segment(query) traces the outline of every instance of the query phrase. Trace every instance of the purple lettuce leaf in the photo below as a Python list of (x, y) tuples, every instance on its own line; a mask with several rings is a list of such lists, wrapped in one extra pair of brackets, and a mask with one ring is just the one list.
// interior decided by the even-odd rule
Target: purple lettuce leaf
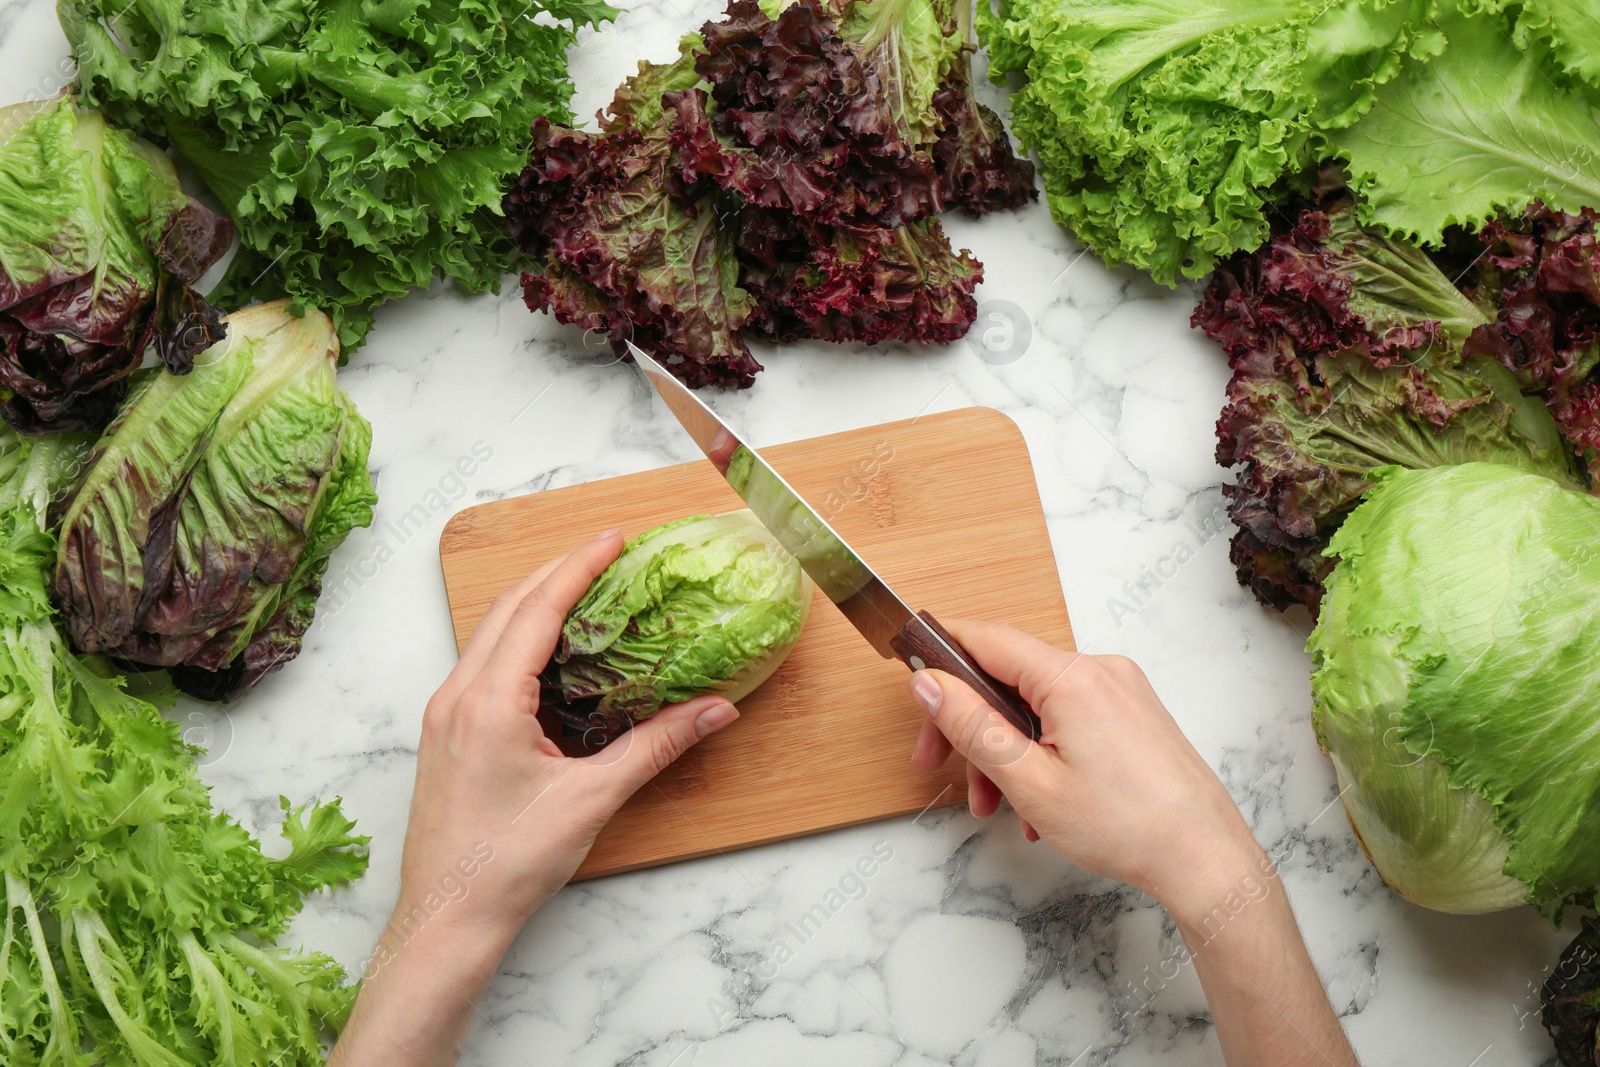
[(785, 209), (825, 224), (871, 224), (894, 227), (937, 212), (942, 207), (934, 161), (906, 136), (877, 72), (840, 36), (830, 14), (815, 0), (796, 0), (770, 19), (754, 0), (733, 0), (724, 19), (701, 27), (704, 49), (697, 54), (696, 71), (710, 86), (711, 109), (703, 92), (689, 92), (681, 100), (676, 140), (686, 178), (708, 178), (756, 206)]
[(973, 290), (982, 277), (982, 267), (969, 254), (952, 250), (937, 219), (927, 219), (894, 229), (829, 227), (749, 206), (741, 214), (741, 254), (746, 266), (743, 280), (765, 312), (754, 327), (774, 341), (807, 336), (838, 342), (878, 343), (888, 341), (946, 344), (963, 337), (977, 314)]
[(539, 262), (521, 278), (527, 306), (605, 338), (626, 359), (625, 340), (649, 348), (690, 385), (748, 386), (760, 368), (745, 345), (744, 333), (779, 342), (808, 337), (840, 342), (950, 343), (972, 326), (981, 264), (951, 247), (933, 214), (949, 205), (975, 215), (1033, 198), (1032, 165), (1017, 159), (996, 116), (973, 100), (964, 25), (930, 0), (858, 4), (794, 0), (770, 18), (753, 0), (732, 0), (725, 17), (684, 38), (674, 64), (645, 64), (619, 88), (596, 133), (563, 129), (542, 120), (533, 127), (530, 160), (504, 201), (507, 229), (520, 248)]
[(1487, 319), (1419, 249), (1360, 227), (1348, 197), (1301, 210), (1295, 222), (1255, 253), (1236, 255), (1218, 267), (1192, 321), (1223, 346), (1233, 372), (1217, 427), (1218, 464), (1240, 468), (1236, 484), (1224, 488), (1238, 533), (1230, 551), (1241, 581), (1265, 603), (1281, 608), (1300, 602), (1316, 612), (1329, 565), (1322, 555), (1328, 539), (1369, 486), (1371, 470), (1390, 463), (1415, 468), (1479, 460), (1517, 465), (1581, 490), (1586, 483), (1540, 400), (1523, 397), (1514, 378), (1494, 361), (1463, 353), (1463, 344)]
[(1543, 396), (1563, 434), (1575, 445), (1593, 477), (1600, 474), (1600, 301), (1600, 241), (1595, 230), (1600, 217), (1592, 208), (1576, 214), (1553, 211), (1536, 202), (1520, 215), (1492, 220), (1479, 235), (1486, 249), (1468, 286), (1477, 301), (1497, 306), (1496, 318), (1475, 330), (1466, 343), (1466, 351), (1494, 358), (1514, 373), (1523, 391)]

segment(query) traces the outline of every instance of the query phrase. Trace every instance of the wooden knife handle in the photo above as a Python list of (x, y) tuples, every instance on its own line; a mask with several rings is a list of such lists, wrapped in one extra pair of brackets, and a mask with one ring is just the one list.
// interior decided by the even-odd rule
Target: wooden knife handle
[(898, 659), (913, 670), (928, 668), (938, 669), (959, 678), (1030, 740), (1037, 741), (1042, 733), (1042, 723), (1016, 688), (998, 681), (985, 673), (946, 629), (926, 610), (920, 612), (889, 642)]

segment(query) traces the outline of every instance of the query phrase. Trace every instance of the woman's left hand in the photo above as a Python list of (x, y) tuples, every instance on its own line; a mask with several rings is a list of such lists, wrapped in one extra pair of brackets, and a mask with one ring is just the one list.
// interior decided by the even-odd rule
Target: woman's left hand
[(665, 707), (593, 756), (566, 758), (538, 723), (539, 677), (554, 651), (565, 616), (621, 550), (621, 535), (610, 530), (548, 565), (496, 599), (424, 713), (414, 792), (402, 861), (400, 899), (365, 971), (367, 981), (330, 1064), (452, 1062), (476, 1001), (509, 944), (528, 917), (572, 878), (607, 821), (630, 796), (700, 739), (732, 722), (739, 714), (727, 700), (712, 695)]
[(538, 723), (540, 675), (554, 652), (565, 617), (601, 572), (618, 556), (623, 538), (610, 531), (547, 565), (497, 599), (477, 627), (454, 670), (428, 704), (424, 714), (415, 789), (402, 866), (401, 904), (439, 889), (447, 879), (463, 876), (461, 861), (473, 858), (475, 849), (492, 850), (468, 891), (469, 910), (485, 923), (519, 928), (533, 911), (566, 884), (586, 856), (600, 830), (624, 801), (701, 738), (735, 720), (738, 711), (724, 699), (709, 696), (663, 709), (592, 756), (568, 759)]

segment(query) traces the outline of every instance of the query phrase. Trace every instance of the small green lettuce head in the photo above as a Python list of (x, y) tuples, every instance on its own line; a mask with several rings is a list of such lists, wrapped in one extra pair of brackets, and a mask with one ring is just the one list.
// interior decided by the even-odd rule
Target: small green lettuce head
[(557, 709), (568, 722), (611, 736), (654, 714), (662, 705), (716, 692), (735, 702), (751, 692), (776, 670), (800, 637), (812, 598), (812, 580), (748, 509), (713, 516), (696, 515), (653, 528), (627, 542), (619, 558), (600, 575), (566, 619), (552, 670), (566, 705)]
[(1346, 811), (1366, 851), (1390, 887), (1417, 904), (1449, 912), (1481, 913), (1531, 901), (1550, 915), (1600, 882), (1600, 500), (1506, 465), (1471, 463), (1423, 470), (1379, 469), (1375, 486), (1334, 536), (1328, 553), (1338, 557), (1312, 638), (1314, 721), (1320, 742), (1334, 762)]

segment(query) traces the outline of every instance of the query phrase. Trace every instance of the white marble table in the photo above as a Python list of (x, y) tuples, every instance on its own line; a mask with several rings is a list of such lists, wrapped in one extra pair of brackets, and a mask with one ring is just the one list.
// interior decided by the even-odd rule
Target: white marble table
[[(1031, 451), (1079, 645), (1136, 657), (1196, 744), (1221, 774), (1281, 868), (1316, 961), (1364, 1063), (1374, 1067), (1527, 1067), (1552, 1061), (1533, 986), (1566, 942), (1528, 908), (1478, 919), (1443, 916), (1404, 903), (1381, 883), (1357, 848), (1310, 728), (1304, 617), (1292, 622), (1258, 606), (1233, 578), (1211, 433), (1227, 375), (1221, 352), (1187, 326), (1195, 291), (1169, 292), (1125, 270), (1106, 270), (1035, 206), (1011, 215), (946, 221), (951, 237), (986, 263), (979, 329), (1014, 327), (1015, 348), (998, 362), (965, 343), (941, 350), (840, 348), (815, 343), (756, 353), (767, 367), (752, 390), (713, 399), (759, 445), (974, 404), (1002, 409), (1022, 427)], [(488, 995), (462, 1061), (466, 1065), (829, 1066), (1221, 1063), (1193, 970), (1176, 964), (1180, 943), (1166, 914), (1143, 896), (1080, 872), (1023, 840), (1009, 816), (983, 825), (960, 810), (947, 810), (571, 887), (537, 915), (512, 949)], [(341, 375), (373, 427), (379, 521), (341, 548), (330, 576), (347, 594), (321, 610), (301, 656), (227, 716), (184, 707), (220, 801), (258, 831), (277, 823), (277, 797), (339, 796), (373, 840), (371, 872), (354, 888), (314, 900), (290, 934), (356, 968), (366, 957), (394, 896), (422, 704), (455, 659), (435, 548), (447, 517), (472, 503), (687, 461), (693, 446), (632, 375), (580, 351), (578, 333), (526, 312), (516, 291), (470, 299), (439, 285), (383, 310), (370, 342)], [(576, 112), (591, 115), (639, 58), (668, 59), (678, 37), (720, 10), (715, 0), (647, 0), (575, 49)], [(55, 86), (70, 69), (50, 0), (0, 0), (0, 102)], [(784, 932), (863, 856), (890, 855), (854, 899), (802, 945)], [(428, 522), (419, 530), (394, 523), (420, 503)], [(452, 472), (473, 450), (483, 460), (469, 479)], [(770, 965), (778, 938), (788, 936), (794, 958)]]

